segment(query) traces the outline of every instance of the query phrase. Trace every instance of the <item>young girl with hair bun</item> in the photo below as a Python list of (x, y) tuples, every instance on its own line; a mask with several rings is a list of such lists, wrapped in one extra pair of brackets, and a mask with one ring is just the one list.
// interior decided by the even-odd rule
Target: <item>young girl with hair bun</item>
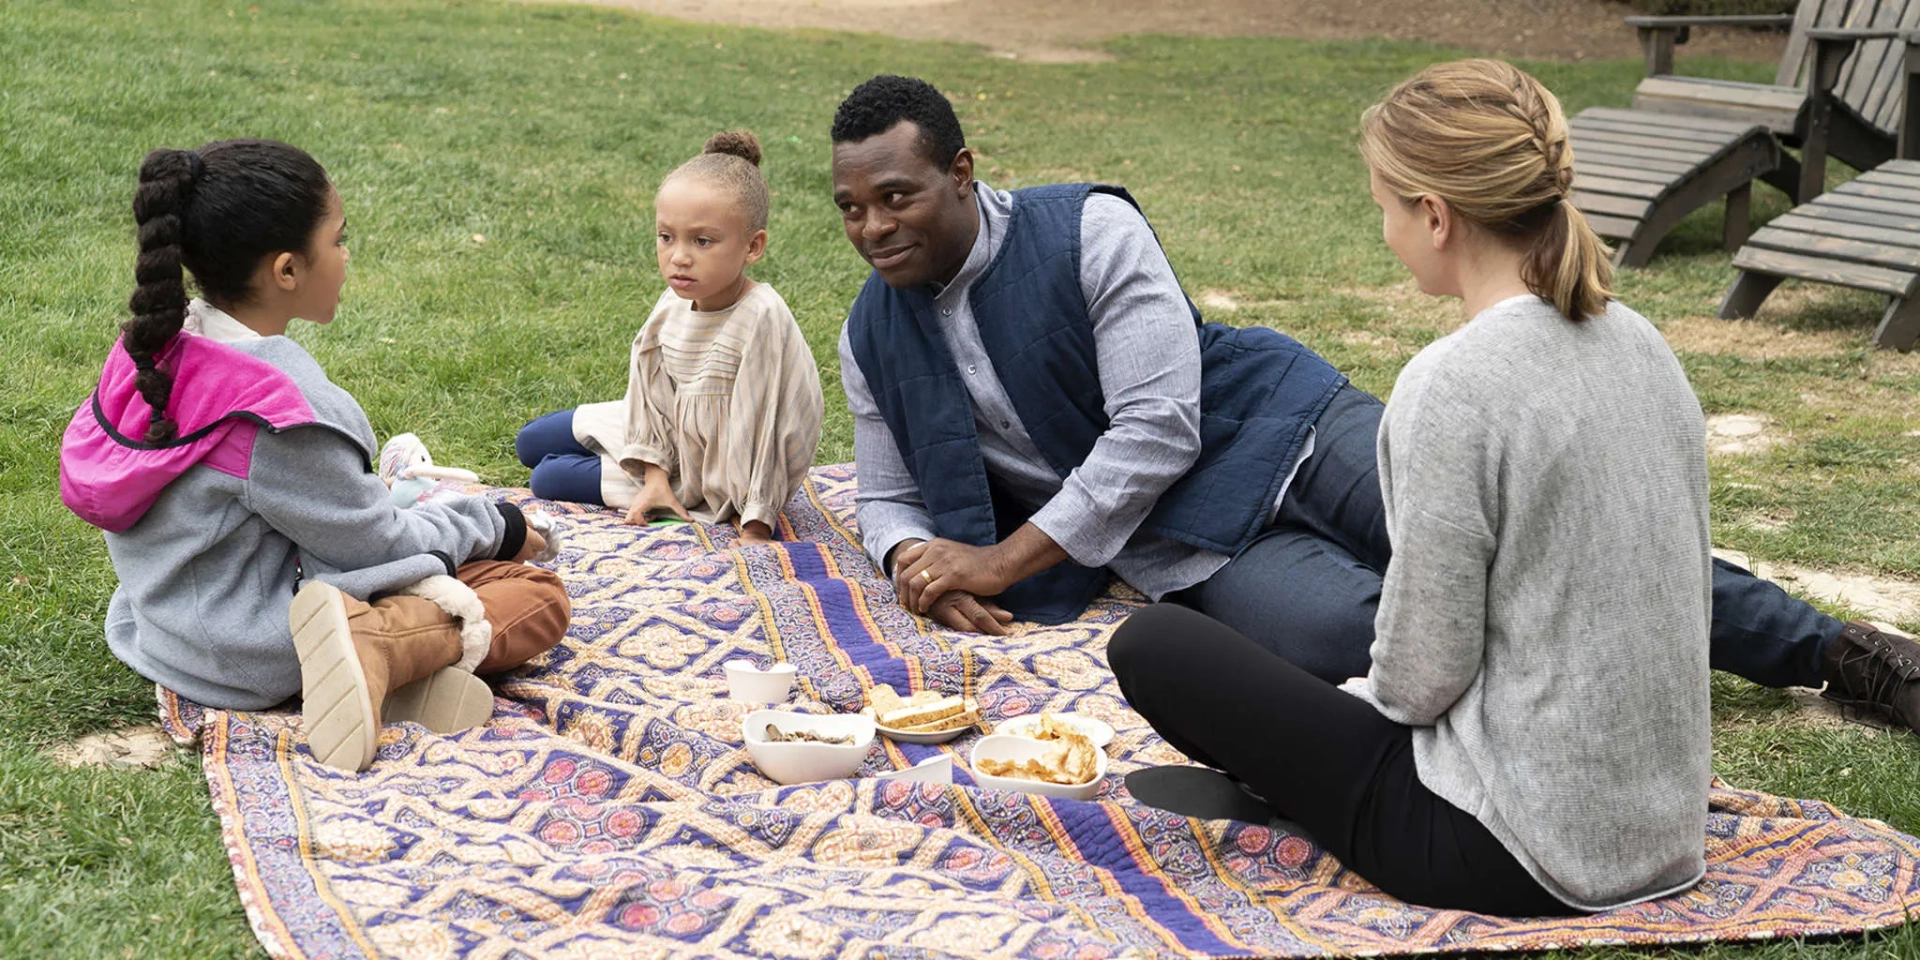
[(1468, 321), (1421, 351), (1400, 373), (1377, 436), (1379, 472), (1392, 555), (1380, 588), (1369, 674), (1335, 688), (1199, 612), (1163, 605), (1142, 610), (1116, 632), (1108, 657), (1128, 699), (1176, 749), (1231, 776), (1388, 894), (1426, 906), (1518, 916), (1604, 910), (1681, 891), (1702, 877), (1710, 768), (1708, 666), (1710, 575), (1706, 455), (1702, 412), (1673, 353), (1649, 321), (1612, 298), (1606, 252), (1570, 199), (1573, 158), (1561, 105), (1534, 78), (1501, 61), (1471, 60), (1428, 67), (1364, 113), (1360, 140), (1387, 244), (1426, 293), (1461, 298)]
[(665, 516), (722, 523), (738, 519), (744, 544), (772, 542), (779, 512), (804, 480), (822, 430), (824, 406), (815, 360), (790, 310), (772, 286), (749, 279), (743, 271), (765, 254), (770, 200), (758, 143), (750, 132), (715, 134), (698, 155), (671, 172), (657, 190), (655, 227), (658, 269), (668, 285), (631, 347), (627, 397), (548, 414), (526, 425), (515, 440), (519, 458), (532, 469), (531, 490), (540, 497), (625, 508), (627, 522), (637, 524)]
[[(492, 693), (474, 674), (510, 668), (559, 642), (571, 617), (568, 596), (554, 573), (521, 564), (546, 546), (515, 506), (454, 497), (399, 510), (372, 468), (378, 446), (365, 413), (286, 332), (294, 318), (326, 325), (334, 319), (349, 258), (342, 199), (317, 161), (301, 150), (271, 140), (228, 140), (193, 150), (155, 150), (142, 163), (133, 204), (140, 245), (131, 310), (91, 398), (77, 410), (62, 441), (62, 499), (78, 516), (103, 529), (119, 583), (107, 608), (106, 639), (113, 653), (139, 673), (197, 702), (225, 709), (263, 709), (300, 695), (307, 744), (319, 762), (352, 771), (371, 764), (382, 721), (413, 720), (443, 734), (482, 723), (492, 714)], [(183, 270), (192, 274), (202, 297), (188, 301)]]

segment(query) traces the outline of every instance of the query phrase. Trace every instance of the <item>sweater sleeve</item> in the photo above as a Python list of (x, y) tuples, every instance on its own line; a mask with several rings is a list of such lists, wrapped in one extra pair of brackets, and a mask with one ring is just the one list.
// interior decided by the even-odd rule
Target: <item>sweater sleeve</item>
[(1379, 437), (1379, 460), (1393, 557), (1384, 578), (1364, 695), (1389, 719), (1411, 726), (1432, 726), (1467, 691), (1481, 673), (1485, 639), (1488, 570), (1494, 554), (1496, 456), (1490, 453), (1488, 419), (1442, 384), (1426, 379), (1429, 365), (1410, 365), (1395, 390)]
[(256, 440), (246, 487), (246, 505), (307, 554), (333, 567), (350, 572), (428, 553), (443, 554), (455, 565), (478, 559), (511, 559), (525, 540), (525, 522), (517, 507), (469, 497), (438, 500), (403, 509), (395, 505), (385, 484), (365, 467), (361, 452), (345, 438), (323, 427), (299, 427), (276, 435), (262, 430)]
[(791, 496), (803, 482), (816, 451), (823, 424), (824, 404), (815, 360), (795, 320), (778, 298), (770, 294), (755, 301), (754, 332), (750, 348), (744, 353), (728, 404), (726, 430), (727, 456), (746, 486), (737, 501), (741, 522), (761, 521), (772, 527)]

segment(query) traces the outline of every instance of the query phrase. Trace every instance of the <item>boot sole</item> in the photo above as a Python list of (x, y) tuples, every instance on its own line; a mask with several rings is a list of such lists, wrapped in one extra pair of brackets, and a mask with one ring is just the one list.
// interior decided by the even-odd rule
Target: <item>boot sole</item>
[(451, 734), (485, 724), (491, 719), (494, 707), (493, 691), (485, 682), (470, 672), (453, 667), (445, 667), (426, 677), (395, 690), (386, 700), (383, 708), (386, 722), (416, 722), (435, 734)]
[(374, 759), (378, 737), (371, 697), (353, 644), (342, 593), (330, 585), (314, 580), (297, 592), (290, 609), (289, 622), (301, 666), (303, 727), (311, 755), (323, 765), (352, 772), (364, 771)]

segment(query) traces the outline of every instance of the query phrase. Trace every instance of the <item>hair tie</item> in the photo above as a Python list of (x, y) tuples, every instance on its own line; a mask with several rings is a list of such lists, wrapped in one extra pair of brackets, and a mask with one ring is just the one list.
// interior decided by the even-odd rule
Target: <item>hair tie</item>
[(156, 360), (151, 356), (137, 357), (132, 358), (137, 370), (141, 372), (151, 371), (156, 368)]

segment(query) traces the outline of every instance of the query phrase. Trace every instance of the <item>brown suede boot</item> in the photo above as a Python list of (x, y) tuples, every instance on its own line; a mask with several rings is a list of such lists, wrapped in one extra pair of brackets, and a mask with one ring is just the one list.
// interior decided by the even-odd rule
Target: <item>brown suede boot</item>
[(1849, 621), (1823, 654), (1822, 674), (1828, 685), (1824, 696), (1846, 707), (1855, 707), (1920, 733), (1920, 643), (1886, 626), (1862, 621)]
[(317, 761), (339, 769), (364, 771), (374, 758), (383, 714), (391, 721), (417, 721), (435, 732), (449, 733), (484, 723), (492, 715), (492, 690), (470, 672), (450, 667), (462, 658), (462, 645), (458, 624), (427, 599), (405, 596), (387, 597), (370, 606), (318, 581), (307, 584), (294, 598), (289, 619), (302, 667), (303, 724), (310, 750)]

